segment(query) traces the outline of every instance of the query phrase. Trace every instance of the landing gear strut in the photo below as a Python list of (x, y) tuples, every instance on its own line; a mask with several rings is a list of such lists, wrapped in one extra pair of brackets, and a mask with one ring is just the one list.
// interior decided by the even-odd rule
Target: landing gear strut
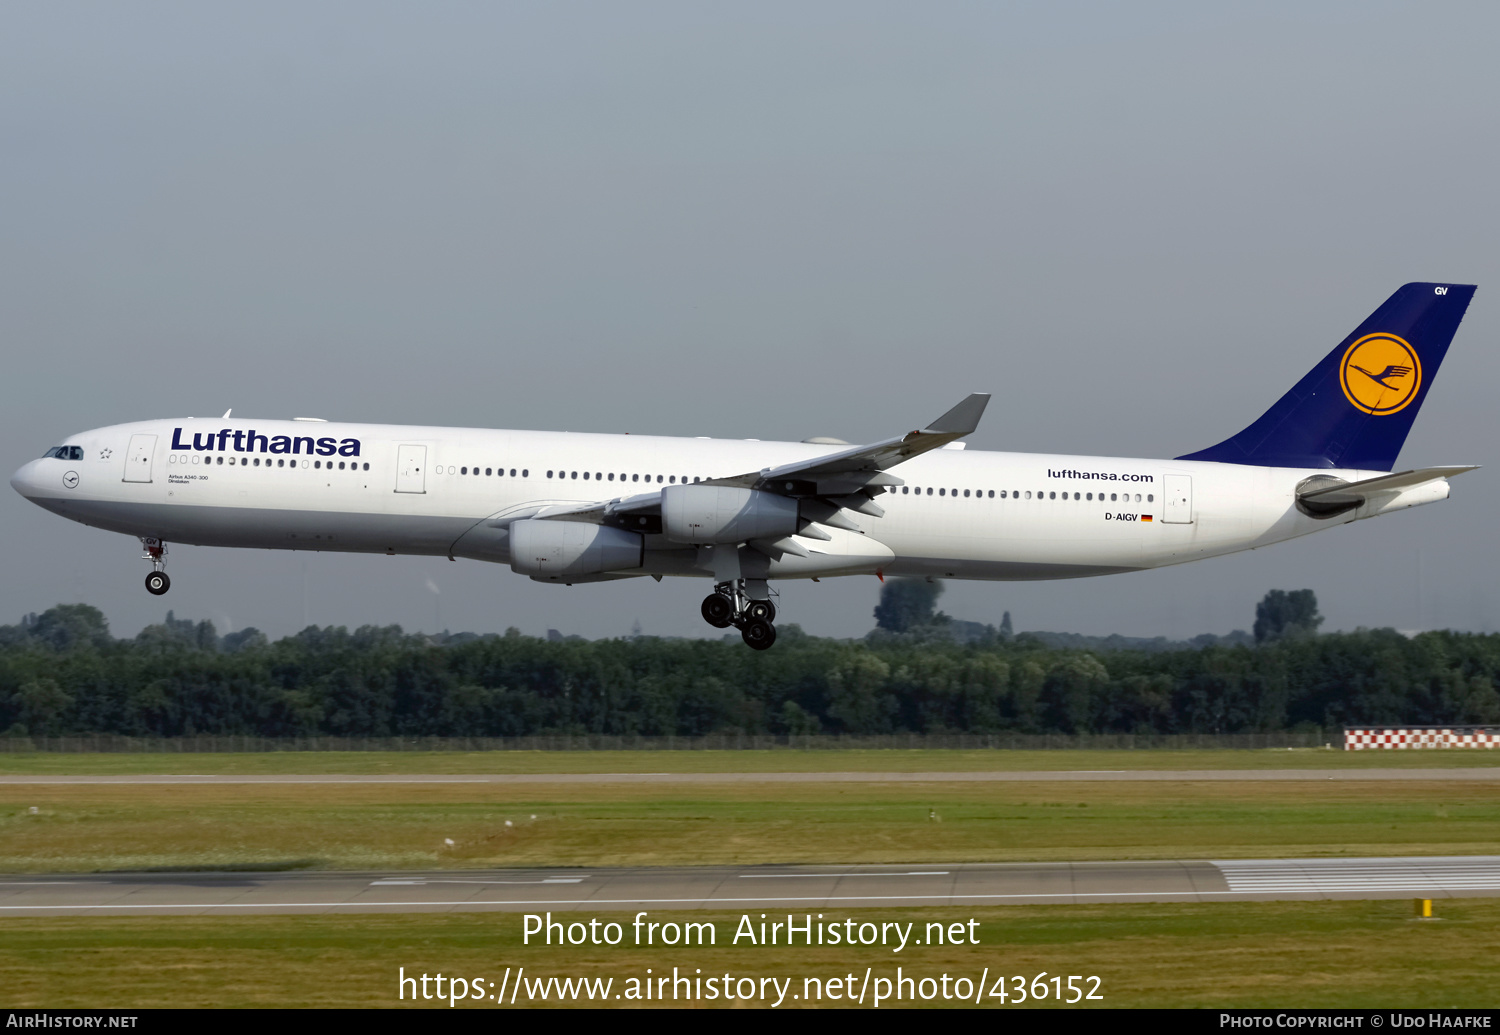
[(145, 586), (151, 594), (159, 596), (164, 594), (170, 589), (170, 580), (164, 571), (167, 548), (164, 542), (156, 538), (143, 537), (141, 541), (146, 551), (142, 558), (152, 561), (153, 571), (145, 578)]
[(746, 592), (746, 579), (716, 584), (715, 592), (704, 599), (700, 610), (705, 621), (717, 628), (736, 627), (740, 629), (743, 641), (754, 650), (765, 650), (772, 646), (777, 638), (773, 623), (777, 612), (774, 604), (768, 599), (750, 599)]

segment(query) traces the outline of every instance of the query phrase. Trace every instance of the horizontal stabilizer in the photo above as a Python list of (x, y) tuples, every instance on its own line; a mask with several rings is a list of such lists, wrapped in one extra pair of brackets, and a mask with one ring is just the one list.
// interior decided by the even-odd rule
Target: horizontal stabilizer
[(1449, 466), (1410, 470), (1349, 483), (1328, 484), (1318, 480), (1306, 491), (1298, 492), (1298, 499), (1305, 503), (1312, 503), (1322, 506), (1357, 506), (1372, 494), (1389, 491), (1396, 491), (1437, 479), (1451, 477), (1477, 469), (1478, 465), (1464, 466)]

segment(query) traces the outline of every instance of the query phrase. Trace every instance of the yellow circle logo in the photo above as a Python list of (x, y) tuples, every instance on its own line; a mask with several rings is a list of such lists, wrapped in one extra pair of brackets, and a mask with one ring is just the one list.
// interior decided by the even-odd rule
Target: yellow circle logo
[(1419, 358), (1410, 344), (1394, 334), (1378, 333), (1365, 336), (1351, 345), (1344, 355), (1340, 369), (1341, 387), (1347, 399), (1358, 409), (1371, 415), (1390, 415), (1409, 405), (1421, 386), (1421, 367)]

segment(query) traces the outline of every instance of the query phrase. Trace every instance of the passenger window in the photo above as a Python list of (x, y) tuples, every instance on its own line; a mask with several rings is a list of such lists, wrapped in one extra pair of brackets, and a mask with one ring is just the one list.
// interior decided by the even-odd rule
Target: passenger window
[(1055, 492), (1051, 492), (1049, 498), (1054, 499), (1056, 499), (1056, 492), (1054, 491)]
[(926, 489), (926, 495), (931, 496), (934, 490), (930, 487)]
[(967, 499), (970, 495), (970, 490), (964, 490), (963, 492), (963, 496)]
[(909, 494), (910, 490), (910, 486), (903, 486), (901, 490), (902, 494)]
[(365, 462), (362, 469), (365, 471), (368, 471), (370, 466), (368, 462)]
[[(989, 498), (995, 498), (995, 490), (989, 490), (988, 494)], [(1003, 492), (1002, 495), (1003, 497)]]
[(487, 477), (492, 475), (492, 468), (487, 467), (484, 472)]
[(1151, 502), (1154, 501), (1154, 494), (1147, 494), (1147, 502)]
[(1025, 494), (1025, 498), (1029, 500), (1030, 499), (1032, 498), (1032, 494), (1029, 490)]
[(946, 489), (939, 488), (938, 492), (939, 496), (946, 496)]
[(1076, 501), (1081, 500), (1081, 494), (1076, 491), (1073, 495), (1073, 499)]
[(547, 473), (547, 476), (549, 479), (553, 477), (553, 471), (549, 470)]
[(677, 480), (675, 475), (669, 477), (669, 484), (675, 484)]
[(590, 472), (585, 471), (583, 475), (584, 480), (590, 480)]
[(640, 478), (639, 474), (635, 474), (631, 476), (632, 482), (638, 482)]
[(571, 479), (576, 480), (578, 477), (578, 472), (574, 471), (571, 474)]
[[(521, 473), (521, 477), (524, 478), (529, 477), (529, 469), (522, 469)], [(516, 470), (512, 469), (511, 474), (514, 475)]]
[(468, 470), (467, 466), (461, 467), (461, 474), (466, 475), (468, 474)]

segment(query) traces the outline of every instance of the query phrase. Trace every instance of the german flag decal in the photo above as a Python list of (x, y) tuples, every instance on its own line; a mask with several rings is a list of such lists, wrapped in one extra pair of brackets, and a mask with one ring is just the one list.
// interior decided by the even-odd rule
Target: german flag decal
[(1140, 521), (1150, 523), (1153, 519), (1152, 515), (1146, 514), (1142, 514), (1140, 517)]

